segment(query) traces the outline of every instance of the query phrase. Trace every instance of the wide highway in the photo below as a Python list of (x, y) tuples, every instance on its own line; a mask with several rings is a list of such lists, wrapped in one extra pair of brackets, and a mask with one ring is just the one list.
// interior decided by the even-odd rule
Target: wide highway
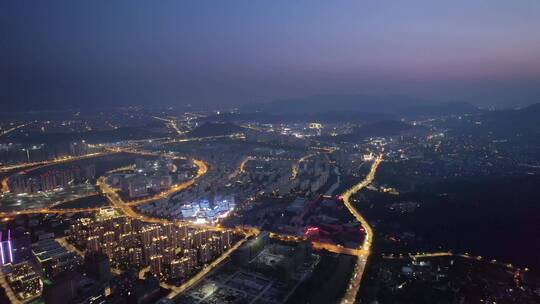
[(373, 236), (373, 230), (365, 219), (356, 209), (350, 201), (352, 195), (364, 188), (373, 182), (378, 168), (383, 158), (381, 154), (374, 161), (368, 174), (363, 180), (346, 191), (341, 195), (345, 205), (358, 222), (360, 222), (366, 233), (363, 244), (358, 249), (361, 254), (359, 254), (355, 266), (345, 294), (341, 301), (342, 304), (350, 304), (355, 303), (357, 295), (368, 258), (371, 252), (371, 248)]
[(24, 123), (26, 124), (21, 124), (13, 127), (9, 129), (4, 130), (0, 132), (0, 136), (3, 136), (20, 128), (22, 128), (30, 124), (31, 123)]
[(108, 151), (104, 152), (99, 152), (87, 154), (79, 156), (67, 156), (51, 160), (18, 164), (14, 165), (8, 165), (0, 167), (0, 171), (2, 173), (17, 169), (22, 169), (32, 167), (34, 167), (29, 170), (34, 170), (42, 167), (60, 163), (79, 160), (89, 158), (97, 157), (118, 152), (119, 151)]

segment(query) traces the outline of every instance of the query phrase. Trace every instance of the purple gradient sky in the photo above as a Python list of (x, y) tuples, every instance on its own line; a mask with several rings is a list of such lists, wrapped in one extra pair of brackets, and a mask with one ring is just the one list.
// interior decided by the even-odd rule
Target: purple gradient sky
[(319, 94), (403, 94), (439, 100), (460, 99), (482, 105), (509, 106), (540, 102), (540, 0), (503, 1), (499, 0), (409, 1), (394, 0), (320, 1), (247, 0), (241, 1), (67, 1), (2, 1), (0, 6), (0, 98), (2, 105), (37, 107), (45, 105), (63, 106), (89, 103), (102, 104), (237, 104), (267, 101), (274, 99)]

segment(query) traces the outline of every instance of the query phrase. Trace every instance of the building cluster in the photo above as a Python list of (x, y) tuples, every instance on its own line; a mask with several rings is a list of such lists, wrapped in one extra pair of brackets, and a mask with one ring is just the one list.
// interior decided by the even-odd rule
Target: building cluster
[(309, 242), (291, 243), (274, 242), (267, 233), (263, 233), (257, 237), (247, 242), (231, 255), (231, 258), (224, 267), (218, 269), (178, 298), (177, 303), (289, 303), (290, 297), (301, 284), (312, 275), (313, 270), (320, 260), (319, 256), (313, 254)]
[(9, 230), (7, 232), (7, 239), (1, 242), (0, 246), (0, 250), (2, 261), (2, 271), (6, 276), (9, 286), (19, 300), (29, 301), (41, 295), (44, 287), (45, 283), (55, 281), (65, 273), (74, 271), (83, 264), (83, 259), (74, 252), (68, 250), (55, 239), (53, 234), (45, 234), (41, 235), (36, 243), (32, 244), (29, 234), (16, 231), (12, 236)]
[(157, 216), (169, 218), (182, 219), (197, 223), (214, 223), (228, 216), (234, 210), (236, 205), (233, 198), (229, 199), (216, 199), (211, 201), (206, 199), (197, 200), (190, 203), (173, 203), (167, 199), (156, 200), (150, 203), (137, 206), (139, 211), (146, 214), (152, 214)]
[(305, 191), (308, 193), (316, 193), (327, 183), (330, 176), (330, 172), (331, 168), (327, 159), (325, 157), (327, 156), (316, 156), (311, 159), (300, 163), (298, 170), (298, 177), (297, 186), (301, 191)]
[(339, 199), (324, 197), (320, 195), (310, 197), (296, 196), (294, 199), (290, 197), (268, 200), (261, 198), (255, 201), (252, 208), (245, 216), (245, 224), (258, 227), (262, 230), (266, 230), (285, 235), (290, 235), (315, 241), (339, 245), (350, 248), (358, 247), (364, 238), (365, 232), (361, 226), (343, 206), (343, 203)]
[(285, 157), (260, 157), (254, 158), (246, 163), (245, 168), (246, 174), (242, 177), (241, 182), (248, 184), (258, 185), (260, 191), (271, 193), (276, 191), (282, 194), (287, 194), (294, 190), (299, 190), (308, 193), (315, 193), (324, 186), (326, 185), (330, 177), (332, 166), (328, 164), (328, 160), (325, 155), (316, 155), (298, 163), (296, 159), (289, 159)]
[(26, 193), (36, 193), (40, 191), (45, 192), (60, 188), (66, 188), (73, 185), (83, 183), (94, 179), (96, 174), (95, 165), (91, 164), (92, 165), (80, 166), (74, 165), (61, 169), (49, 170), (45, 171), (38, 175), (28, 174), (17, 174), (10, 177), (8, 182), (10, 191), (17, 194)]
[(37, 271), (29, 261), (25, 261), (20, 263), (12, 265), (7, 266), (9, 269), (6, 276), (7, 281), (13, 291), (19, 299), (24, 300), (29, 300), (40, 295), (42, 288), (42, 281), (38, 271)]
[(246, 141), (256, 143), (269, 145), (274, 146), (283, 146), (303, 148), (308, 147), (309, 143), (306, 139), (302, 138), (301, 133), (287, 133), (286, 131), (280, 132), (275, 131), (261, 132), (248, 131), (246, 134)]
[[(161, 206), (156, 206), (155, 210), (158, 214), (165, 211), (175, 217), (181, 217), (181, 210), (177, 207), (184, 205), (185, 202), (195, 202), (202, 198), (212, 199), (218, 194), (222, 197), (226, 197), (236, 201), (244, 199), (248, 192), (241, 191), (239, 187), (232, 183), (231, 179), (236, 169), (242, 155), (237, 155), (229, 153), (223, 153), (215, 150), (223, 147), (221, 145), (211, 146), (212, 150), (200, 151), (192, 156), (209, 164), (208, 171), (196, 180), (195, 184), (187, 191), (182, 191), (177, 193), (172, 196), (167, 207), (165, 203)], [(164, 210), (169, 208), (169, 212)]]
[(478, 117), (455, 117), (451, 118), (441, 118), (422, 122), (420, 123), (431, 131), (427, 134), (409, 134), (370, 141), (371, 146), (379, 146), (385, 150), (385, 160), (389, 165), (385, 168), (390, 174), (400, 177), (403, 181), (402, 190), (409, 190), (421, 183), (459, 178), (499, 176), (514, 176), (528, 174), (537, 174), (540, 170), (539, 161), (533, 144), (515, 144), (523, 140), (524, 143), (529, 142), (520, 135), (520, 140), (514, 141), (509, 138), (513, 135), (505, 133), (501, 134), (497, 131), (484, 133), (476, 131), (472, 132), (469, 128), (476, 129), (487, 121), (477, 121)]
[(41, 278), (36, 268), (32, 265), (31, 242), (29, 234), (17, 230), (15, 231), (8, 230), (0, 232), (0, 267), (2, 267), (2, 271), (6, 276), (7, 281), (13, 291), (19, 299), (26, 300), (31, 299), (37, 296), (41, 293)]
[[(113, 186), (119, 187), (124, 194), (129, 198), (138, 198), (170, 188), (173, 182), (173, 177), (170, 173), (176, 170), (171, 159), (165, 158), (161, 158), (157, 160), (150, 160), (136, 159), (135, 171), (131, 173), (119, 173), (115, 174), (110, 177)], [(182, 177), (186, 180), (189, 176), (186, 175)]]
[(184, 225), (180, 225), (172, 223), (160, 224), (149, 224), (122, 216), (118, 217), (90, 219), (86, 218), (80, 219), (69, 228), (69, 240), (79, 247), (85, 248), (87, 253), (103, 253), (111, 260), (112, 264), (122, 269), (136, 268), (140, 269), (148, 267), (153, 275), (169, 279), (183, 279), (189, 276), (193, 271), (217, 257), (230, 247), (233, 241), (233, 234), (229, 231), (193, 230)]
[(226, 217), (228, 213), (234, 209), (236, 203), (226, 199), (221, 200), (216, 200), (212, 206), (208, 200), (202, 200), (181, 206), (182, 217), (188, 219), (192, 219), (202, 221), (208, 221), (212, 222), (220, 218)]
[(211, 201), (206, 199), (203, 199), (184, 204), (180, 203), (174, 204), (166, 199), (162, 199), (146, 204), (138, 206), (138, 210), (144, 213), (156, 215), (162, 217), (182, 219), (197, 223), (214, 223), (228, 216), (235, 208), (234, 199), (216, 199)]
[(68, 142), (45, 144), (35, 144), (29, 145), (14, 143), (10, 143), (0, 144), (0, 164), (12, 164), (44, 161), (71, 156), (78, 156), (101, 151), (101, 149), (89, 145), (83, 141), (77, 141), (73, 142)]
[(69, 251), (56, 240), (52, 238), (46, 238), (41, 240), (36, 243), (32, 244), (32, 252), (35, 262), (47, 278), (53, 278), (66, 271), (74, 270), (83, 263), (82, 258), (72, 251)]
[[(186, 143), (174, 148), (180, 153), (203, 161), (209, 164), (207, 173), (197, 179), (195, 183), (189, 190), (176, 193), (168, 200), (162, 200), (137, 207), (141, 212), (172, 218), (182, 218), (182, 211), (180, 206), (184, 206), (187, 202), (197, 202), (202, 198), (209, 198), (210, 200), (218, 194), (236, 202), (243, 202), (251, 199), (259, 194), (270, 193), (277, 190), (281, 193), (288, 193), (296, 181), (291, 181), (291, 169), (298, 158), (305, 155), (305, 151), (297, 149), (285, 150), (281, 147), (271, 146), (261, 146), (235, 141), (220, 142), (216, 141), (201, 145), (197, 143)], [(194, 211), (198, 208), (192, 204)]]
[[(332, 158), (336, 163), (339, 167), (341, 175), (363, 176), (366, 173), (363, 173), (363, 165), (366, 161), (370, 161), (374, 158), (371, 150), (368, 149), (372, 147), (365, 144), (356, 144), (346, 149), (342, 149), (332, 152)], [(360, 154), (358, 151), (364, 152)]]
[(292, 279), (296, 270), (303, 266), (306, 261), (311, 258), (312, 250), (311, 245), (307, 242), (301, 242), (290, 246), (272, 242), (268, 233), (263, 233), (258, 237), (250, 241), (244, 246), (240, 248), (232, 255), (233, 262), (237, 265), (244, 267), (248, 267), (255, 271), (268, 276), (278, 278), (286, 282)]
[(18, 230), (13, 231), (9, 229), (6, 231), (0, 231), (0, 266), (10, 263), (11, 264), (16, 264), (22, 261), (26, 260), (30, 258), (30, 248), (31, 242), (29, 234), (22, 232)]
[(135, 303), (139, 304), (160, 303), (164, 297), (163, 290), (160, 286), (159, 278), (152, 276), (147, 277), (143, 280), (138, 278), (137, 273), (132, 271), (127, 271), (110, 279), (110, 290), (111, 294), (108, 298), (106, 303)]
[(374, 276), (364, 283), (368, 287), (373, 289), (372, 293), (364, 298), (368, 302), (380, 302), (384, 299), (391, 303), (398, 302), (403, 298), (404, 294), (413, 299), (424, 297), (428, 303), (470, 303), (474, 302), (483, 303), (537, 303), (540, 296), (540, 283), (527, 271), (463, 256), (459, 257), (427, 257), (410, 259), (396, 256), (385, 256), (381, 261), (373, 265)]
[(291, 181), (291, 169), (294, 165), (294, 160), (290, 159), (284, 159), (265, 157), (259, 157), (248, 162), (245, 166), (245, 170), (247, 173), (244, 179), (246, 183), (252, 183), (259, 186), (262, 191), (270, 193), (274, 191), (278, 191), (281, 193), (290, 191), (295, 186), (294, 181)]

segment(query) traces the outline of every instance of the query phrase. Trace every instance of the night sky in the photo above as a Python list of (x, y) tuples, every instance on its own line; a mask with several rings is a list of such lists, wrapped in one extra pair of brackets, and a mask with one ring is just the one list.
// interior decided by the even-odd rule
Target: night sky
[(4, 109), (46, 109), (95, 105), (157, 104), (164, 105), (233, 105), (318, 94), (401, 94), (441, 101), (462, 100), (481, 105), (510, 106), (540, 102), (540, 0), (498, 0), (408, 1), (392, 0), (320, 1), (316, 0), (300, 1), (281, 0), (211, 1), (18, 1), (0, 0), (0, 99)]

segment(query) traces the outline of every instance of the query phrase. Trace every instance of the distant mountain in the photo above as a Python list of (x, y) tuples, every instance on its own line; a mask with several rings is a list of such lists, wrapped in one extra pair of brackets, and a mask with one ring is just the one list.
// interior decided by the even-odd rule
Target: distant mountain
[(309, 117), (313, 115), (324, 117), (324, 114), (333, 113), (337, 113), (345, 117), (347, 121), (351, 121), (357, 115), (367, 117), (375, 115), (388, 115), (384, 118), (380, 117), (371, 121), (404, 117), (437, 116), (471, 113), (475, 113), (480, 112), (478, 108), (466, 102), (449, 102), (439, 103), (432, 101), (408, 96), (396, 95), (373, 96), (369, 95), (317, 95), (302, 98), (279, 100), (267, 103), (248, 105), (240, 108), (245, 112), (257, 112), (268, 113), (282, 116), (285, 115), (301, 115), (305, 117)]
[(539, 119), (540, 121), (540, 103), (536, 103), (517, 110), (516, 111), (517, 116), (523, 118), (530, 119), (534, 119), (537, 123)]
[(245, 129), (237, 125), (230, 123), (212, 123), (208, 122), (196, 128), (187, 134), (187, 136), (192, 138), (195, 137), (199, 137), (220, 136), (229, 135), (245, 131)]
[(336, 141), (353, 142), (362, 140), (366, 138), (373, 137), (378, 137), (393, 136), (401, 134), (403, 132), (416, 130), (420, 131), (425, 129), (423, 127), (415, 126), (399, 121), (380, 121), (378, 122), (372, 123), (360, 126), (361, 127), (355, 127), (351, 133), (326, 138), (327, 140)]
[(536, 130), (540, 129), (540, 103), (535, 104), (523, 108), (515, 109), (491, 111), (487, 112), (480, 116), (485, 124), (513, 129), (536, 129)]
[(540, 104), (535, 104), (519, 109), (511, 109), (491, 111), (484, 111), (471, 116), (464, 120), (448, 121), (446, 126), (450, 129), (450, 133), (461, 136), (468, 135), (483, 139), (489, 138), (493, 140), (505, 140), (512, 144), (523, 143), (532, 147), (540, 145)]
[(359, 95), (317, 95), (293, 99), (279, 100), (268, 103), (247, 105), (241, 109), (252, 112), (258, 111), (279, 114), (288, 113), (309, 114), (331, 112), (343, 112), (382, 113), (395, 113), (397, 109), (430, 103), (425, 100), (406, 96), (394, 95), (381, 96)]
[(288, 113), (278, 114), (263, 112), (239, 113), (225, 113), (203, 117), (198, 119), (199, 122), (232, 122), (236, 123), (249, 122), (269, 123), (314, 122), (329, 123), (344, 122), (352, 122), (365, 123), (383, 120), (389, 120), (398, 118), (395, 115), (382, 113), (341, 112), (330, 111), (325, 113), (306, 113), (302, 114), (298, 113)]
[(469, 103), (455, 101), (457, 102), (448, 102), (437, 104), (429, 104), (419, 105), (403, 108), (398, 112), (403, 116), (407, 117), (428, 116), (443, 116), (447, 115), (468, 114), (478, 113), (482, 111), (477, 107)]
[(201, 123), (220, 123), (231, 122), (229, 123), (238, 122), (248, 122), (255, 121), (263, 123), (272, 123), (277, 122), (280, 118), (280, 116), (273, 114), (269, 113), (257, 112), (252, 112), (248, 113), (224, 113), (207, 116), (198, 118), (197, 121)]
[(540, 133), (540, 102), (517, 110), (503, 110), (488, 112), (480, 116), (482, 119), (482, 129), (487, 128), (494, 132), (511, 135), (515, 135), (517, 133)]

